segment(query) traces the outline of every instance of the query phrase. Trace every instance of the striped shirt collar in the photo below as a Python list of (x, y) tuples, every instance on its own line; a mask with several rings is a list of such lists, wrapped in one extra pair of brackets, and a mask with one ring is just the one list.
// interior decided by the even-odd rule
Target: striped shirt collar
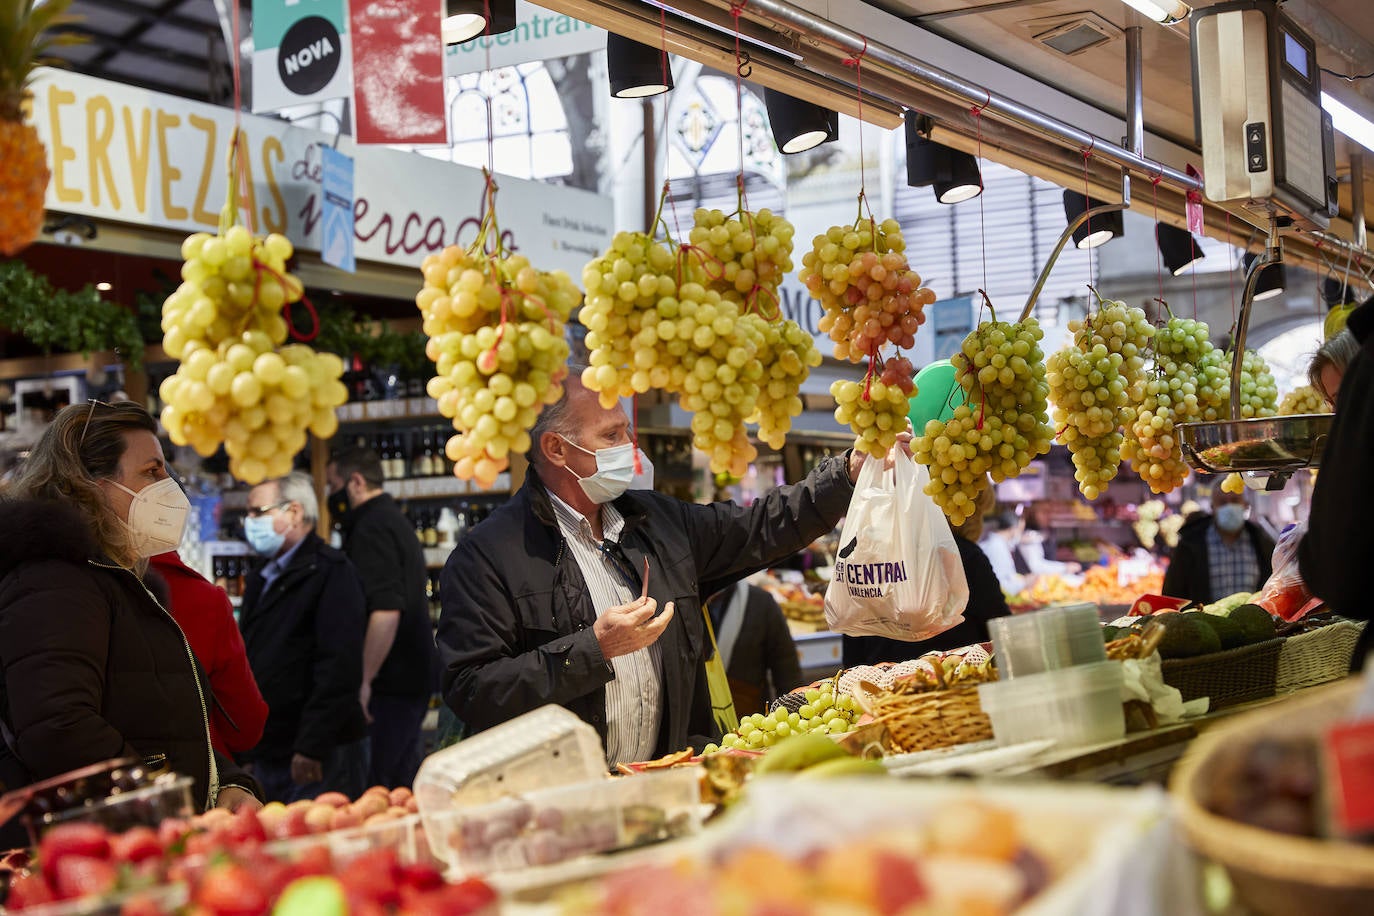
[[(599, 543), (588, 519), (550, 490), (547, 491), (559, 527), (566, 536), (577, 534), (593, 544)], [(624, 527), (625, 521), (621, 514), (611, 503), (600, 505), (602, 527), (604, 539), (618, 543)]]

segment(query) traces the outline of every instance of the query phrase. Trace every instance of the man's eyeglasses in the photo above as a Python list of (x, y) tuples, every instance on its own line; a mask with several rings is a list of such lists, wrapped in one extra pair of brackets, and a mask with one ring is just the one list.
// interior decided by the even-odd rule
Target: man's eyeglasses
[(278, 503), (255, 507), (249, 507), (246, 511), (247, 518), (257, 518), (268, 514), (273, 511), (290, 505), (291, 500), (285, 500)]

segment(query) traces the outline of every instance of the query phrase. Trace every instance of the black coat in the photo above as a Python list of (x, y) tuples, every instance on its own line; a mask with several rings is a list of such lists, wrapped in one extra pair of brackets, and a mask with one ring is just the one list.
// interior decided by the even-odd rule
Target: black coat
[[(461, 541), (446, 563), (441, 580), (442, 614), (436, 639), (444, 668), (442, 684), (446, 703), (472, 731), (480, 731), (550, 703), (565, 706), (606, 736), (604, 685), (614, 676), (592, 630), (597, 615), (580, 569), (568, 555), (547, 493), (533, 470), (518, 493)], [(832, 529), (846, 511), (853, 492), (843, 457), (824, 460), (801, 484), (777, 488), (746, 509), (732, 503), (691, 504), (651, 491), (631, 491), (613, 503), (626, 519), (620, 544), (635, 570), (650, 560), (649, 593), (661, 609), (672, 600), (676, 615), (661, 637), (664, 719), (659, 735), (660, 754), (719, 738), (712, 717), (703, 663), (707, 645), (699, 582), (727, 583), (790, 555)]]
[(382, 493), (360, 505), (346, 515), (344, 551), (356, 568), (364, 588), (367, 612), (393, 610), (401, 613), (392, 647), (372, 683), (372, 695), (413, 698), (428, 698), (432, 691), (435, 656), (433, 629), (426, 592), (428, 577), (425, 558), (414, 529), (390, 495)]
[(212, 757), (207, 715), (210, 691), (181, 629), (138, 577), (103, 556), (82, 515), (71, 506), (49, 501), (15, 500), (0, 502), (0, 716), (13, 739), (17, 756), (0, 744), (4, 778), (11, 788), (113, 758), (165, 755), (172, 770), (193, 777), (195, 804), (205, 806), (210, 798), (212, 765), (219, 785), (234, 784), (256, 791), (256, 785), (226, 760)]
[(261, 741), (252, 753), (253, 758), (282, 762), (297, 753), (322, 762), (334, 747), (363, 739), (367, 730), (360, 702), (365, 616), (363, 587), (351, 562), (312, 532), (301, 542), (285, 570), (265, 589), (260, 569), (249, 574), (239, 620), (249, 662), (270, 711)]
[[(1364, 566), (1374, 555), (1374, 527), (1369, 522), (1374, 513), (1374, 472), (1370, 472), (1374, 455), (1374, 304), (1367, 302), (1350, 314), (1348, 327), (1362, 347), (1342, 377), (1334, 417), (1314, 489), (1307, 533), (1298, 546), (1300, 573), (1311, 591), (1339, 614), (1367, 621), (1374, 617)], [(1374, 625), (1365, 626), (1351, 664), (1358, 671), (1374, 643)]]
[[(784, 615), (774, 598), (764, 588), (749, 586), (744, 606), (732, 612), (744, 614), (727, 669), (727, 674), (736, 711), (740, 717), (757, 712), (766, 712), (769, 701), (802, 685), (798, 651)], [(724, 627), (723, 615), (734, 594), (734, 588), (723, 590), (709, 605), (716, 637), (719, 643)]]
[(931, 651), (947, 651), (990, 640), (988, 619), (1010, 615), (1002, 587), (986, 556), (978, 545), (956, 533), (954, 537), (969, 588), (969, 599), (961, 623), (929, 639), (913, 643), (877, 636), (843, 636), (842, 660), (844, 667), (885, 662), (899, 662), (913, 659)]
[[(1163, 591), (1166, 596), (1207, 604), (1228, 596), (1215, 594), (1212, 586), (1206, 532), (1214, 525), (1213, 516), (1201, 512), (1190, 515), (1180, 530), (1178, 543), (1173, 550), (1163, 584)], [(1272, 574), (1272, 557), (1275, 546), (1274, 540), (1253, 522), (1247, 521), (1243, 532), (1256, 552), (1259, 575), (1251, 590), (1257, 592)]]

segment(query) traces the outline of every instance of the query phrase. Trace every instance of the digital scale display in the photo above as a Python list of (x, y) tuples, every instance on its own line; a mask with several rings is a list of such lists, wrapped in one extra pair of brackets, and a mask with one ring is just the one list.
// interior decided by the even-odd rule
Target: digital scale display
[(1282, 34), (1283, 38), (1283, 51), (1285, 63), (1305, 79), (1310, 79), (1309, 56), (1307, 48), (1290, 33), (1285, 30)]

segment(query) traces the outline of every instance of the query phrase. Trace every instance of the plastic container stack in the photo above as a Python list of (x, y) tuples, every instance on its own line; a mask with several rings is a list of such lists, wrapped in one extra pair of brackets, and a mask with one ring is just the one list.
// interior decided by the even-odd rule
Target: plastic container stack
[(980, 705), (991, 721), (995, 739), (1003, 746), (1041, 739), (1054, 739), (1060, 749), (1108, 742), (1122, 737), (1126, 731), (1122, 705), (1122, 665), (1107, 659), (1096, 607), (1088, 603), (1046, 609), (988, 621), (1002, 680), (978, 686)]

